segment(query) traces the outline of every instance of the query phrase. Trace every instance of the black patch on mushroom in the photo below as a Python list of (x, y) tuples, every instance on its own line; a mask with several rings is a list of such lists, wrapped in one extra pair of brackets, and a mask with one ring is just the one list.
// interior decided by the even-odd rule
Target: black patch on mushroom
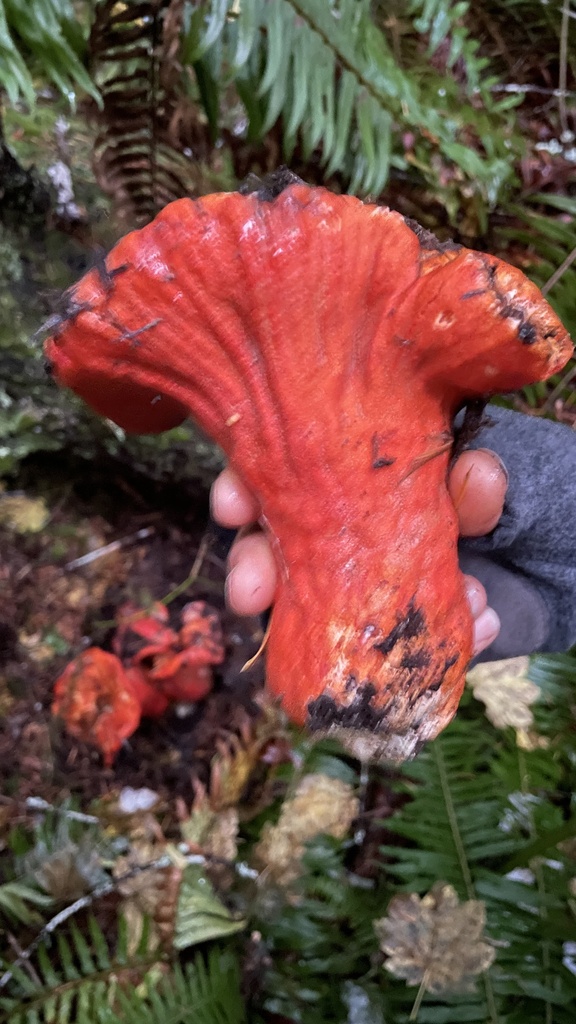
[(112, 292), (115, 277), (129, 269), (129, 264), (125, 263), (110, 269), (107, 265), (107, 254), (103, 252), (99, 252), (92, 267), (97, 273), (103, 287), (108, 294)]
[(385, 722), (387, 714), (387, 709), (375, 709), (371, 702), (377, 691), (375, 685), (369, 682), (358, 687), (355, 698), (346, 706), (339, 705), (333, 698), (325, 694), (308, 703), (307, 708), (308, 713), (307, 726), (314, 731), (324, 731), (335, 728), (346, 728), (376, 732), (387, 732)]
[(538, 338), (538, 331), (530, 321), (524, 321), (520, 326), (518, 332), (518, 336), (522, 343), (528, 345), (534, 344)]
[(404, 220), (406, 224), (414, 233), (418, 239), (421, 248), (425, 250), (430, 250), (442, 253), (461, 250), (462, 246), (450, 239), (443, 242), (438, 239), (432, 232), (424, 228), (416, 221), (410, 218), (405, 217)]
[(284, 190), (293, 185), (306, 183), (284, 165), (261, 179), (256, 174), (249, 174), (237, 191), (242, 195), (255, 194), (260, 201), (267, 202), (273, 202)]
[(413, 671), (427, 668), (430, 664), (432, 659), (430, 652), (424, 648), (419, 650), (409, 651), (404, 651), (401, 661), (401, 667)]
[(425, 621), (424, 616), (421, 610), (415, 607), (414, 599), (412, 599), (406, 613), (397, 623), (385, 638), (373, 645), (373, 648), (383, 655), (387, 655), (401, 639), (412, 639), (421, 635), (425, 629)]

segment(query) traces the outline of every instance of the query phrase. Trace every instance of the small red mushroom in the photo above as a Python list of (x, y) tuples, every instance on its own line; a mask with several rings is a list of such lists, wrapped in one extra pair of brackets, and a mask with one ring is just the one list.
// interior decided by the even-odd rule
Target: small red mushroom
[(188, 603), (181, 611), (182, 626), (177, 637), (177, 644), (155, 656), (147, 672), (148, 679), (170, 702), (194, 702), (203, 699), (212, 688), (212, 666), (222, 663), (225, 654), (219, 614), (201, 601)]
[(129, 602), (119, 608), (117, 615), (118, 626), (113, 639), (112, 645), (115, 652), (121, 659), (135, 664), (139, 664), (169, 651), (179, 643), (179, 636), (169, 625), (169, 615), (168, 608), (160, 602), (154, 602), (149, 609), (144, 610)]
[(147, 612), (129, 603), (123, 606), (118, 613), (119, 626), (113, 640), (113, 649), (133, 670), (135, 679), (141, 679), (159, 695), (164, 695), (165, 703), (198, 701), (204, 698), (212, 688), (212, 672), (210, 666), (220, 664), (224, 658), (224, 647), (219, 615), (204, 602), (199, 601), (186, 604), (180, 613), (181, 627), (178, 633), (169, 627), (169, 609), (160, 602), (155, 602)]
[(63, 719), (69, 733), (84, 742), (95, 745), (101, 750), (106, 766), (111, 765), (122, 744), (138, 727), (142, 712), (141, 698), (135, 693), (128, 681), (121, 662), (116, 656), (93, 646), (82, 653), (68, 665), (55, 684), (52, 712)]
[(94, 744), (101, 750), (106, 766), (111, 764), (123, 743), (138, 727), (141, 717), (160, 717), (172, 702), (198, 702), (208, 695), (213, 686), (212, 667), (224, 660), (223, 638), (218, 613), (203, 602), (188, 603), (181, 612), (181, 627), (178, 633), (170, 628), (167, 608), (158, 601), (147, 612), (131, 604), (124, 605), (118, 612), (119, 625), (113, 640), (114, 654), (93, 646), (72, 661), (55, 683), (53, 713), (62, 717), (70, 733), (85, 742)]
[(138, 665), (126, 665), (124, 669), (126, 686), (139, 702), (141, 717), (158, 718), (162, 716), (169, 706), (169, 697), (158, 688), (150, 678), (148, 673)]
[(129, 430), (154, 432), (175, 425), (189, 413), (220, 445), (261, 504), (261, 520), (276, 553), (280, 578), (268, 639), (268, 687), (281, 696), (291, 718), (322, 733), (342, 734), (357, 753), (403, 759), (440, 731), (456, 712), (471, 651), (471, 621), (457, 564), (457, 518), (446, 487), (454, 413), (467, 402), (546, 378), (562, 368), (573, 351), (566, 331), (534, 285), (520, 271), (491, 256), (439, 241), (393, 211), (299, 183), (248, 195), (220, 194), (170, 203), (150, 225), (123, 238), (107, 258), (105, 273), (94, 268), (68, 295), (69, 310), (46, 346), (57, 380), (75, 390), (99, 412)]
[(179, 640), (181, 645), (187, 652), (191, 664), (195, 655), (198, 663), (207, 663), (209, 657), (211, 664), (220, 664), (224, 658), (223, 633), (219, 614), (215, 609), (211, 608), (203, 601), (194, 601), (186, 604), (180, 613), (181, 627), (179, 633)]

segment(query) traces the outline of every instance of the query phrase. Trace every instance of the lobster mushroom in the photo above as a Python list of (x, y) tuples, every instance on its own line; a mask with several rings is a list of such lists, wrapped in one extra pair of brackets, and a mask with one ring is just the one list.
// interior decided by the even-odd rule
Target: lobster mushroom
[(337, 735), (358, 756), (400, 761), (412, 755), (450, 722), (457, 708), (471, 654), (472, 624), (457, 559), (457, 519), (446, 485), (456, 412), (466, 404), (543, 379), (562, 369), (573, 351), (567, 332), (533, 283), (498, 258), (438, 240), (394, 211), (282, 177), (252, 194), (228, 193), (174, 201), (151, 224), (122, 238), (101, 267), (90, 271), (67, 295), (68, 308), (45, 347), (57, 381), (81, 395), (95, 410), (130, 431), (155, 432), (174, 426), (190, 415), (219, 445), (261, 503), (261, 522), (276, 555), (279, 579), (267, 642), (267, 684), (293, 720), (321, 734)]

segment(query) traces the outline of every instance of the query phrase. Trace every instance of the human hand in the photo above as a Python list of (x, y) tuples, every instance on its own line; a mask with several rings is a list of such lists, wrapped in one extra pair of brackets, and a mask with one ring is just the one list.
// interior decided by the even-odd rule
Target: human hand
[[(452, 468), (447, 486), (457, 512), (461, 537), (483, 536), (495, 528), (502, 513), (507, 487), (507, 474), (499, 457), (487, 448), (462, 452)], [(229, 555), (226, 594), (229, 607), (239, 615), (259, 615), (272, 604), (277, 584), (277, 569), (269, 540), (261, 530), (255, 529), (235, 539)], [(241, 479), (233, 470), (226, 468), (215, 481), (211, 494), (212, 516), (222, 526), (232, 528), (250, 528), (256, 526), (260, 513), (257, 501)], [(474, 623), (473, 654), (477, 655), (494, 641), (500, 630), (500, 621), (495, 611), (487, 605), (487, 596), (484, 587), (475, 577), (465, 576), (466, 593)]]

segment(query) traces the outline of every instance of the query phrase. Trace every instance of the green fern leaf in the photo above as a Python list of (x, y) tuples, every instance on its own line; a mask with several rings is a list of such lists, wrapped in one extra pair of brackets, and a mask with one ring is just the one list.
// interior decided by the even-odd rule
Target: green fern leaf
[(68, 40), (75, 37), (80, 44), (85, 43), (74, 30), (68, 31), (68, 24), (73, 25), (77, 15), (68, 0), (36, 0), (33, 6), (20, 0), (2, 0), (0, 7), (0, 34), (2, 30), (2, 20), (9, 23), (17, 33), (24, 49), (34, 57), (44, 74), (56, 84), (60, 92), (74, 105), (74, 86), (78, 87), (99, 102), (99, 93), (79, 56), (73, 49)]
[(237, 23), (236, 41), (232, 63), (232, 74), (236, 75), (248, 61), (254, 47), (255, 37), (259, 27), (259, 0), (242, 0), (242, 18), (236, 19)]
[[(85, 933), (76, 925), (72, 925), (67, 936), (58, 932), (56, 943), (50, 945), (46, 939), (30, 959), (31, 969), (30, 973), (21, 966), (6, 965), (11, 975), (6, 995), (0, 998), (0, 1024), (101, 1024), (120, 1024), (125, 1021), (113, 1012), (110, 994), (114, 989), (118, 975), (126, 969), (143, 974), (158, 958), (158, 953), (150, 950), (138, 951), (128, 959), (125, 950), (124, 926), (121, 926), (118, 942), (120, 956), (110, 952), (104, 935), (95, 918), (88, 918), (88, 926)], [(158, 1024), (166, 1024), (166, 1018), (158, 1017)], [(97, 952), (97, 958), (93, 954), (92, 943)]]
[(103, 971), (108, 969), (110, 961), (108, 947), (103, 933), (92, 914), (88, 918), (88, 930), (90, 937), (92, 953), (96, 956), (96, 970)]
[(283, 58), (290, 49), (283, 47), (284, 33), (288, 22), (287, 13), (283, 0), (271, 6), (270, 15), (266, 22), (267, 40), (266, 63), (259, 89), (259, 94), (263, 97), (272, 87), (276, 79), (276, 71)]
[(32, 78), (20, 53), (14, 41), (8, 25), (4, 4), (0, 1), (0, 83), (6, 92), (9, 102), (15, 104), (21, 95), (27, 103), (31, 105), (35, 104), (35, 92)]
[[(249, 66), (258, 96), (267, 98), (267, 111), (260, 128), (261, 138), (278, 119), (282, 120), (286, 152), (292, 152), (299, 132), (303, 152), (309, 156), (321, 145), (322, 159), (330, 173), (342, 172), (350, 179), (352, 191), (380, 193), (386, 182), (393, 154), (401, 162), (403, 157), (392, 148), (403, 127), (413, 132), (421, 131), (427, 147), (438, 150), (446, 162), (455, 162), (486, 204), (493, 204), (511, 174), (509, 152), (505, 152), (500, 131), (506, 107), (498, 108), (492, 95), (486, 60), (477, 55), (478, 44), (469, 34), (463, 19), (469, 5), (444, 1), (411, 4), (412, 28), (426, 36), (429, 54), (449, 42), (445, 76), (427, 64), (408, 73), (393, 54), (367, 0), (341, 0), (330, 4), (323, 0), (255, 0), (226, 7), (221, 0), (205, 0), (205, 34), (199, 48), (183, 52), (211, 53), (215, 80), (242, 72), (243, 81)], [(488, 142), (472, 151), (463, 129), (468, 125)], [(466, 78), (455, 81), (450, 71), (457, 59), (466, 67)], [(479, 112), (469, 100), (480, 91), (485, 109)], [(427, 174), (428, 160), (415, 163)], [(189, 33), (199, 31), (196, 19)], [(444, 95), (445, 112), (437, 96)], [(240, 94), (246, 96), (245, 86), (239, 87)]]
[(245, 928), (246, 922), (233, 916), (216, 896), (207, 878), (195, 867), (188, 867), (184, 874), (180, 889), (175, 929), (174, 944), (175, 949), (183, 949), (212, 939), (225, 937), (237, 933)]
[(293, 48), (293, 61), (290, 96), (287, 106), (285, 133), (287, 139), (293, 140), (301, 126), (306, 114), (307, 108), (309, 80), (308, 71), (314, 52), (313, 38), (303, 25), (296, 34), (296, 44)]
[(0, 915), (21, 923), (29, 925), (38, 922), (41, 918), (33, 907), (49, 907), (53, 900), (46, 894), (23, 882), (13, 881), (0, 885)]
[(205, 7), (202, 12), (205, 16), (205, 30), (195, 49), (188, 49), (186, 52), (187, 59), (193, 63), (200, 59), (213, 44), (219, 39), (222, 34), (226, 21), (230, 4), (229, 0), (217, 0), (209, 5), (209, 11), (205, 15)]
[(56, 937), (59, 963), (63, 971), (65, 980), (68, 982), (78, 981), (82, 976), (81, 970), (74, 960), (73, 948), (70, 942), (63, 933), (59, 932)]
[(82, 974), (87, 975), (95, 973), (97, 969), (88, 944), (81, 931), (75, 923), (71, 921), (71, 929), (73, 944)]
[(38, 951), (37, 966), (42, 977), (43, 983), (46, 988), (56, 987), (59, 983), (60, 979), (58, 974), (53, 965), (46, 948), (43, 944)]
[(336, 128), (333, 148), (325, 172), (328, 177), (343, 165), (345, 160), (356, 96), (356, 82), (354, 76), (348, 71), (344, 71), (341, 78), (338, 92), (336, 116)]
[(230, 952), (213, 947), (205, 960), (201, 955), (183, 969), (177, 964), (170, 975), (146, 994), (118, 991), (118, 1004), (124, 1024), (246, 1024), (245, 1010), (240, 992), (239, 974), (236, 961)]

